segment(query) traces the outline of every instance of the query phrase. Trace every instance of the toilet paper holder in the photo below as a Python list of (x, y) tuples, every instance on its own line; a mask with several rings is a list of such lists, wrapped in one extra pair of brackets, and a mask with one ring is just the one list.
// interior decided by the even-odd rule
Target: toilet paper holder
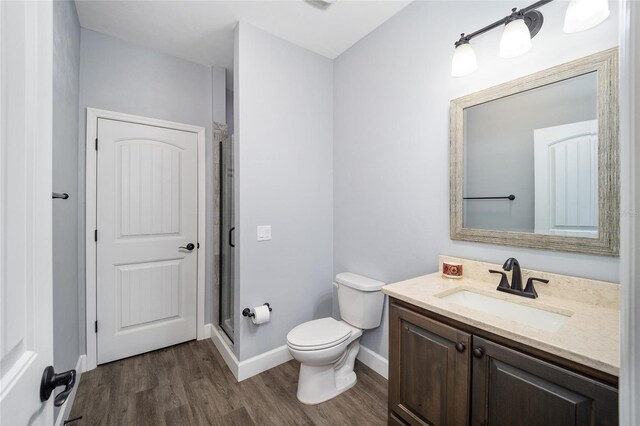
[[(255, 315), (251, 310), (250, 308), (246, 308), (242, 310), (242, 315), (246, 317), (255, 317)], [(263, 306), (267, 306), (270, 312), (272, 311), (272, 308), (271, 308), (269, 303), (264, 303)]]

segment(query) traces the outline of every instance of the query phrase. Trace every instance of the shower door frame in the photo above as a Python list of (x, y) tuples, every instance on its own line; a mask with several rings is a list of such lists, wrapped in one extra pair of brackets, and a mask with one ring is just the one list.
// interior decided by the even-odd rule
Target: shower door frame
[[(223, 300), (223, 271), (225, 262), (225, 258), (223, 252), (225, 245), (225, 235), (228, 235), (228, 241), (231, 250), (236, 246), (231, 244), (232, 238), (232, 234), (235, 229), (235, 224), (231, 222), (229, 230), (223, 229), (224, 223), (224, 214), (226, 205), (224, 202), (223, 190), (224, 191), (225, 174), (228, 168), (223, 167), (224, 163), (224, 151), (223, 147), (226, 141), (229, 145), (229, 149), (231, 153), (230, 164), (233, 169), (233, 137), (227, 131), (224, 138), (219, 143), (218, 157), (219, 165), (219, 271), (218, 314), (218, 327), (222, 330), (224, 334), (233, 344), (235, 335), (235, 323), (234, 318), (235, 312), (232, 312), (231, 319), (233, 323), (231, 336), (227, 329), (223, 326), (224, 322), (222, 306)], [(234, 282), (226, 284), (231, 286), (230, 291), (234, 292)], [(231, 206), (234, 215), (234, 202), (232, 199)], [(235, 306), (232, 303), (231, 310), (233, 311)], [(233, 215), (230, 222), (234, 221)]]

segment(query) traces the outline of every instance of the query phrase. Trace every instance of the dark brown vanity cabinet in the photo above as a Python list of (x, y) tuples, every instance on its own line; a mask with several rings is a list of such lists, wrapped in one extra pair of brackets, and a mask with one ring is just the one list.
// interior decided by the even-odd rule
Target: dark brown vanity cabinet
[(616, 389), (591, 379), (481, 338), (473, 336), (471, 425), (618, 425), (618, 394)]
[(478, 330), (445, 324), (403, 304), (392, 301), (390, 313), (389, 397), (389, 425), (507, 425), (511, 426), (558, 425), (618, 425), (618, 392), (615, 386), (609, 385), (527, 354), (526, 348), (514, 343), (516, 350), (489, 340)]
[[(467, 423), (469, 404), (470, 363), (469, 349), (471, 344), (471, 335), (432, 320), (402, 307), (393, 306), (390, 315), (389, 394), (389, 405), (394, 414), (409, 425), (458, 425)], [(404, 424), (396, 420), (396, 424)]]

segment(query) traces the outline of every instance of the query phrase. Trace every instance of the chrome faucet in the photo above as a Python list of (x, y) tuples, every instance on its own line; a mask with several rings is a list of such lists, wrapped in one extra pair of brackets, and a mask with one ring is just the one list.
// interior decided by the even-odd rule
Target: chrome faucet
[(538, 295), (533, 285), (533, 281), (539, 281), (547, 284), (549, 281), (545, 279), (537, 278), (532, 277), (528, 278), (526, 286), (523, 291), (522, 282), (522, 276), (519, 261), (512, 257), (506, 260), (502, 268), (505, 271), (512, 271), (511, 285), (509, 283), (505, 272), (493, 270), (488, 270), (491, 273), (501, 274), (501, 280), (496, 290), (530, 298), (537, 298)]

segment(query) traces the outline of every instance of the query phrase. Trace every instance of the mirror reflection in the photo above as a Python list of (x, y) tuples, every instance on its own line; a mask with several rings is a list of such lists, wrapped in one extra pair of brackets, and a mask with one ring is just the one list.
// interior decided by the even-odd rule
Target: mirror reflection
[(598, 171), (597, 74), (595, 71), (473, 106), (464, 109), (464, 149), (463, 208), (464, 228), (594, 238), (598, 238)]

